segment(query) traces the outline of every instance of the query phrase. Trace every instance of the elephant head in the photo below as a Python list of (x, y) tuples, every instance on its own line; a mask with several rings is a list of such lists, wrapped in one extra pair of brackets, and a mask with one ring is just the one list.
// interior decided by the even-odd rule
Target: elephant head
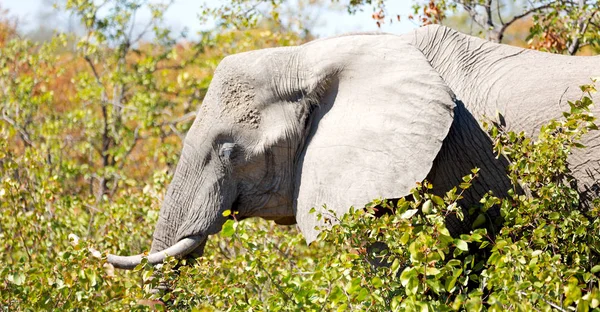
[[(260, 217), (288, 224), (296, 221), (309, 243), (317, 236), (317, 217), (308, 211), (326, 205), (341, 215), (352, 206), (361, 206), (375, 198), (397, 198), (407, 195), (412, 187), (427, 176), (453, 121), (454, 97), (451, 91), (419, 50), (402, 38), (390, 35), (354, 35), (315, 41), (301, 46), (260, 50), (228, 56), (218, 66), (206, 97), (186, 138), (177, 168), (162, 205), (159, 220), (155, 229), (149, 263), (160, 263), (166, 254), (179, 257), (200, 255), (208, 235), (218, 233), (226, 220), (223, 211), (234, 210), (239, 218)], [(141, 256), (123, 257), (109, 254), (108, 261), (119, 268), (132, 268), (140, 262)]]

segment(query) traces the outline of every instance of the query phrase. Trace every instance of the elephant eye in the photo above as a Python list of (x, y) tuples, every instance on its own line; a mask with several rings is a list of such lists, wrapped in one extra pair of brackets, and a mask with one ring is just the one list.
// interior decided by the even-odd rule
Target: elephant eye
[(235, 147), (235, 143), (225, 143), (221, 145), (219, 152), (219, 157), (223, 159), (230, 159)]

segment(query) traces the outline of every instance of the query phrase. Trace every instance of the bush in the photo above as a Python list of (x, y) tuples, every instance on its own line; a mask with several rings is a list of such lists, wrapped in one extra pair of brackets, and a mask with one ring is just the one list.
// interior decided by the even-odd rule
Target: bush
[[(448, 214), (461, 214), (461, 194), (479, 174), (476, 168), (459, 186), (441, 197), (430, 193), (431, 185), (425, 181), (413, 189), (411, 198), (394, 203), (378, 200), (342, 216), (321, 216), (340, 222), (325, 231), (308, 247), (298, 230), (255, 219), (239, 222), (227, 221), (221, 234), (210, 238), (204, 257), (190, 262), (169, 259), (163, 266), (152, 267), (145, 263), (132, 272), (116, 270), (106, 264), (105, 251), (135, 254), (148, 248), (159, 207), (180, 142), (177, 134), (185, 131), (191, 123), (172, 116), (188, 115), (202, 99), (212, 71), (223, 54), (256, 47), (257, 36), (263, 36), (263, 31), (227, 32), (194, 46), (179, 45), (159, 26), (160, 10), (152, 21), (159, 42), (130, 46), (124, 36), (136, 7), (135, 1), (120, 1), (107, 19), (98, 19), (93, 1), (67, 1), (67, 5), (84, 23), (94, 38), (80, 41), (76, 51), (63, 51), (72, 38), (61, 35), (42, 45), (15, 36), (14, 29), (0, 35), (0, 105), (0, 296), (1, 310), (149, 310), (139, 304), (143, 298), (163, 299), (171, 310), (301, 310), (534, 310), (599, 309), (600, 246), (600, 205), (580, 207), (577, 192), (571, 188), (566, 158), (585, 133), (598, 130), (589, 111), (593, 86), (583, 86), (584, 96), (572, 104), (563, 121), (553, 121), (543, 127), (537, 140), (488, 125), (497, 150), (511, 160), (509, 175), (515, 188), (507, 199), (486, 195), (479, 206), (469, 208), (475, 229), (469, 234), (451, 238), (443, 221)], [(505, 223), (491, 236), (486, 210), (500, 206)], [(298, 43), (299, 37), (282, 33), (272, 45)], [(167, 293), (149, 294), (161, 279), (174, 290)], [(376, 205), (394, 212), (377, 219), (373, 214)], [(131, 90), (120, 98), (118, 90)], [(0, 33), (7, 30), (0, 20)], [(219, 51), (214, 43), (225, 43)]]

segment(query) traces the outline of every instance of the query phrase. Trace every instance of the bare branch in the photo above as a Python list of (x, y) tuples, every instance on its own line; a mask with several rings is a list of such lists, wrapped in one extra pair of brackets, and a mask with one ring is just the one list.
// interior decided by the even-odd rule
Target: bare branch
[(492, 0), (487, 0), (487, 2), (485, 6), (485, 9), (487, 17), (487, 25), (492, 28), (495, 28), (492, 18), (492, 12), (491, 8), (492, 4)]
[(503, 28), (506, 28), (515, 22), (522, 18), (539, 11), (550, 8), (551, 6), (557, 2), (558, 1), (554, 1), (538, 7), (536, 7), (531, 9), (521, 14), (514, 16), (513, 18), (503, 25)]
[(460, 3), (463, 7), (463, 8), (470, 16), (472, 21), (478, 25), (483, 29), (488, 28), (484, 25), (487, 24), (487, 21), (483, 21), (481, 17), (474, 7), (471, 6), (467, 4), (461, 3)]
[(500, 24), (502, 24), (503, 25), (504, 23), (501, 12), (500, 1), (498, 0), (496, 0), (496, 8), (498, 17)]
[[(540, 297), (543, 301), (555, 309), (556, 309), (562, 312), (566, 312), (568, 311), (559, 306), (547, 300), (543, 297)], [(530, 295), (522, 291), (517, 291), (517, 295), (518, 294), (525, 296), (529, 296)]]
[(25, 129), (18, 125), (19, 124), (9, 117), (3, 114), (2, 119), (3, 120), (15, 128), (19, 133), (21, 138), (28, 147), (29, 147), (33, 146), (33, 142), (32, 142), (29, 134)]
[(192, 112), (190, 112), (176, 119), (171, 121), (170, 124), (175, 124), (186, 121), (192, 119), (196, 117), (196, 112), (194, 111)]
[[(145, 36), (152, 26), (156, 24), (157, 20), (153, 18), (151, 18), (148, 23), (144, 26), (144, 28), (132, 42), (131, 40), (131, 43), (132, 45), (137, 43)], [(170, 0), (168, 4), (166, 4), (165, 10), (173, 4), (174, 0)]]
[(90, 67), (96, 80), (97, 84), (98, 84), (104, 88), (104, 86), (99, 75), (95, 65), (94, 64), (91, 59), (88, 55), (85, 55), (84, 58)]
[(521, 14), (515, 16), (510, 20), (508, 22), (504, 23), (500, 29), (498, 34), (498, 38), (499, 42), (501, 42), (503, 38), (505, 32), (507, 28), (515, 22), (529, 15), (549, 8), (558, 1), (553, 1), (551, 2), (541, 6), (530, 9)]
[(170, 130), (178, 136), (181, 141), (183, 141), (185, 139), (185, 135), (178, 131), (173, 124), (169, 124), (169, 126)]
[(91, 212), (96, 212), (100, 213), (103, 212), (103, 211), (99, 209), (95, 206), (89, 205), (91, 204), (83, 203), (84, 206), (88, 208)]
[[(595, 16), (599, 11), (594, 11), (588, 19), (580, 18), (577, 28), (577, 33), (572, 43), (568, 48), (568, 53), (573, 56), (581, 47), (581, 42), (580, 38), (586, 33), (587, 29), (592, 22), (592, 21)], [(580, 0), (579, 7), (580, 10), (583, 10), (585, 4), (585, 0)]]
[(133, 31), (135, 24), (136, 20), (137, 12), (139, 8), (140, 7), (135, 7), (132, 13), (131, 24), (128, 35), (127, 36), (127, 41), (130, 42), (130, 40), (132, 37)]
[(136, 44), (137, 43), (144, 37), (151, 27), (152, 26), (154, 25), (154, 21), (152, 20), (150, 20), (144, 27), (144, 28), (138, 35), (135, 39), (131, 41), (132, 44)]
[(141, 139), (139, 135), (139, 126), (135, 128), (134, 132), (134, 136), (133, 141), (131, 145), (125, 154), (122, 158), (122, 161), (120, 165), (119, 164), (119, 169), (121, 169), (123, 168), (125, 164), (127, 159), (137, 145), (138, 141)]
[[(567, 50), (570, 55), (574, 55), (579, 49), (580, 37), (587, 27), (588, 23), (586, 23), (582, 15), (575, 24), (575, 27), (577, 31), (574, 39), (570, 46), (569, 46)], [(578, 7), (578, 8), (581, 12), (584, 8), (585, 4), (585, 0), (579, 0)]]

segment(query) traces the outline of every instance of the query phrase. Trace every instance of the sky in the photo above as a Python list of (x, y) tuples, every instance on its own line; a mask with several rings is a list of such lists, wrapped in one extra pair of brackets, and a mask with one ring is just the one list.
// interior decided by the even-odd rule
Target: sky
[[(406, 18), (411, 11), (411, 1), (404, 0), (402, 1), (389, 1), (387, 7), (390, 14), (400, 14), (402, 21), (391, 23), (387, 22), (379, 29), (371, 17), (372, 12), (370, 8), (363, 12), (359, 12), (354, 15), (350, 15), (344, 10), (326, 10), (311, 12), (318, 17), (313, 32), (319, 37), (326, 37), (349, 32), (366, 31), (381, 31), (399, 34), (407, 32), (417, 26)], [(221, 0), (176, 0), (166, 13), (166, 22), (168, 26), (175, 30), (189, 29), (190, 36), (203, 28), (197, 17), (201, 3), (217, 6)], [(37, 27), (36, 19), (41, 12), (48, 11), (48, 0), (0, 0), (0, 8), (9, 10), (10, 14), (18, 17), (21, 30), (27, 31)], [(339, 1), (345, 4), (345, 0)], [(62, 18), (66, 21), (67, 17)]]

